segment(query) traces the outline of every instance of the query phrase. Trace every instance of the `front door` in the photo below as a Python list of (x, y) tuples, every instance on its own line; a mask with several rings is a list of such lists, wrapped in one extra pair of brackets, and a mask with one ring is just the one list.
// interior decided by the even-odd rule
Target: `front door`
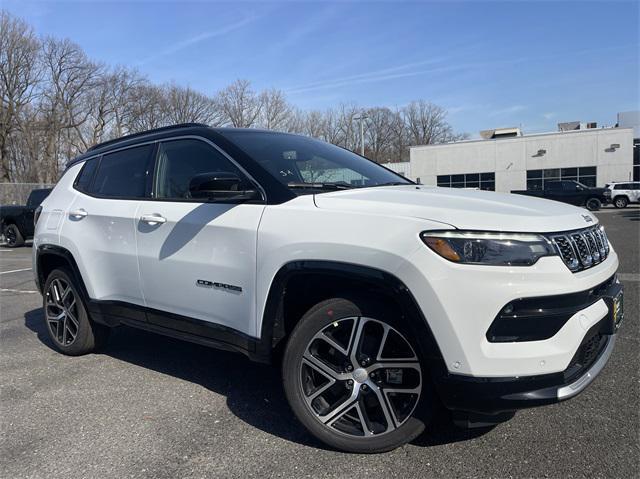
[(212, 144), (202, 139), (190, 138), (163, 141), (159, 144), (152, 199), (142, 201), (136, 223), (137, 250), (142, 289), (147, 307), (157, 310), (148, 314), (149, 321), (165, 327), (206, 335), (208, 326), (221, 325), (256, 337), (255, 312), (256, 249), (257, 230), (264, 207), (261, 201), (242, 203), (216, 202), (193, 198), (189, 187), (192, 179), (198, 175), (214, 172), (232, 173), (251, 183), (241, 170)]

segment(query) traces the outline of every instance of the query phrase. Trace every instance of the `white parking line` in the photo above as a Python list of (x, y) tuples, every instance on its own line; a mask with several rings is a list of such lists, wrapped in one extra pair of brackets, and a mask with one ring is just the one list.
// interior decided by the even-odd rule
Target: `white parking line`
[(8, 274), (13, 273), (21, 272), (26, 271), (30, 271), (33, 269), (31, 268), (23, 268), (25, 269), (21, 269), (6, 271), (0, 272), (0, 275)]
[(22, 293), (32, 294), (37, 293), (39, 291), (25, 290), (9, 289), (5, 288), (0, 288), (0, 292)]

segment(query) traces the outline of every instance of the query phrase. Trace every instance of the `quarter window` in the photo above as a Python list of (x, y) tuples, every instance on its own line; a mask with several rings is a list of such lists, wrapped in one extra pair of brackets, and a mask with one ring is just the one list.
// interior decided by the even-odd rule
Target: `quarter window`
[[(160, 144), (154, 194), (155, 198), (183, 200), (190, 199), (189, 186), (191, 179), (198, 174), (219, 172), (233, 173), (243, 180), (244, 176), (240, 170), (219, 151), (203, 141), (194, 139), (167, 141)], [(246, 186), (250, 185), (247, 179)]]
[(98, 162), (98, 158), (94, 158), (86, 161), (79, 174), (76, 180), (75, 185), (76, 189), (83, 192), (88, 192), (95, 173)]
[(148, 170), (154, 145), (145, 145), (126, 149), (104, 155), (100, 161), (96, 175), (91, 188), (91, 192), (99, 196), (115, 198), (145, 198)]

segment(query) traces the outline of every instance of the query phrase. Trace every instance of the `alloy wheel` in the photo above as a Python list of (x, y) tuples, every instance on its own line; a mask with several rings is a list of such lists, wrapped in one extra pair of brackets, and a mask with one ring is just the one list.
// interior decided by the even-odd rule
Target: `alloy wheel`
[(4, 233), (6, 241), (9, 246), (13, 246), (16, 244), (17, 240), (17, 236), (13, 228), (7, 228)]
[(351, 436), (369, 437), (386, 434), (398, 428), (410, 418), (420, 399), (422, 383), (422, 372), (417, 355), (405, 337), (390, 325), (376, 319), (361, 317), (350, 317), (335, 321), (316, 334), (305, 348), (300, 371), (300, 382), (305, 403), (319, 421), (337, 432)]
[(587, 209), (591, 211), (595, 211), (599, 210), (601, 206), (601, 202), (597, 199), (591, 199), (587, 201), (586, 205)]
[(70, 346), (75, 340), (77, 336), (79, 328), (78, 311), (78, 300), (73, 290), (68, 282), (61, 278), (56, 278), (50, 284), (46, 294), (45, 313), (46, 321), (52, 336), (61, 346)]

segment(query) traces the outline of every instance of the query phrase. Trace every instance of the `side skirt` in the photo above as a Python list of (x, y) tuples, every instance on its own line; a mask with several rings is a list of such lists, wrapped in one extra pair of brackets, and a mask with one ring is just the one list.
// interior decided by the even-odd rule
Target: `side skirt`
[(92, 319), (99, 323), (113, 327), (115, 326), (124, 325), (178, 339), (222, 350), (240, 352), (253, 361), (268, 363), (269, 357), (257, 353), (262, 349), (258, 347), (260, 341), (234, 329), (214, 323), (128, 303), (117, 301), (111, 301), (89, 300), (89, 309)]

